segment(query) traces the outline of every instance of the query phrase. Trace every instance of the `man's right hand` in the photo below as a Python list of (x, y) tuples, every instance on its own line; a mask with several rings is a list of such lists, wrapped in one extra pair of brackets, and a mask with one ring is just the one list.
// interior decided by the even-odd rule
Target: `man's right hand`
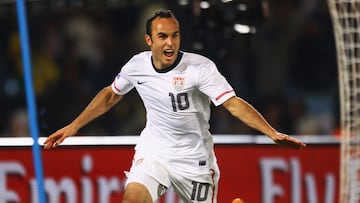
[(72, 129), (70, 125), (69, 125), (62, 128), (52, 134), (45, 140), (44, 144), (44, 148), (47, 149), (51, 149), (56, 147), (62, 143), (65, 139), (66, 138), (74, 135), (78, 132), (77, 131)]

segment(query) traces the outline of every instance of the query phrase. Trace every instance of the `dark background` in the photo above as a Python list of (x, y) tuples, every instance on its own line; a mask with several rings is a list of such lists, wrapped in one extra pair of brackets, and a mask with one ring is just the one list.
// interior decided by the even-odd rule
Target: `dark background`
[[(237, 95), (245, 99), (258, 109), (271, 124), (281, 132), (298, 135), (330, 135), (336, 133), (339, 123), (339, 111), (338, 80), (336, 54), (331, 20), (325, 0), (257, 0), (209, 1), (173, 0), (169, 1), (141, 0), (60, 0), (56, 1), (34, 0), (27, 3), (28, 24), (40, 134), (46, 136), (69, 122), (78, 115), (96, 93), (104, 87), (110, 84), (122, 66), (135, 54), (148, 48), (143, 39), (146, 18), (157, 8), (168, 8), (173, 10), (181, 25), (182, 50), (199, 53), (210, 58), (217, 64), (220, 71), (229, 81), (236, 90)], [(28, 136), (25, 94), (15, 1), (11, 0), (0, 0), (0, 136)], [(120, 135), (139, 134), (145, 123), (145, 112), (136, 91), (131, 91), (122, 102), (105, 115), (83, 128), (80, 133), (94, 135)], [(216, 134), (260, 134), (234, 119), (223, 107), (214, 107), (211, 122), (211, 131)], [(234, 30), (234, 24), (248, 25), (251, 29), (249, 33), (240, 33)]]

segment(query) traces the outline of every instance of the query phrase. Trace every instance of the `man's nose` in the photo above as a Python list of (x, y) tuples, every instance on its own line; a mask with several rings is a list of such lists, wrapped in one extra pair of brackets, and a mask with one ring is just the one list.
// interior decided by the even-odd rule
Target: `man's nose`
[(169, 36), (166, 42), (167, 45), (172, 45), (173, 43), (173, 39), (170, 37)]

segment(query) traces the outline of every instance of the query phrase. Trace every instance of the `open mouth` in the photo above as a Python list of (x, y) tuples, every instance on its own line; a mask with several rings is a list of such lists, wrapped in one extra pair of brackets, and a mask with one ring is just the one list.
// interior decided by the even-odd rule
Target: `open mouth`
[(175, 53), (174, 50), (164, 50), (164, 55), (167, 57), (172, 57), (174, 54)]

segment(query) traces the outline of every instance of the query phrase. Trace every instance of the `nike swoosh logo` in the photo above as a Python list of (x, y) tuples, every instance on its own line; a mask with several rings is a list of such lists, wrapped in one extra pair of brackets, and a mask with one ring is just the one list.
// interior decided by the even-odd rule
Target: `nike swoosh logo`
[(138, 82), (136, 83), (140, 85), (145, 83), (147, 82), (143, 82), (137, 81)]

